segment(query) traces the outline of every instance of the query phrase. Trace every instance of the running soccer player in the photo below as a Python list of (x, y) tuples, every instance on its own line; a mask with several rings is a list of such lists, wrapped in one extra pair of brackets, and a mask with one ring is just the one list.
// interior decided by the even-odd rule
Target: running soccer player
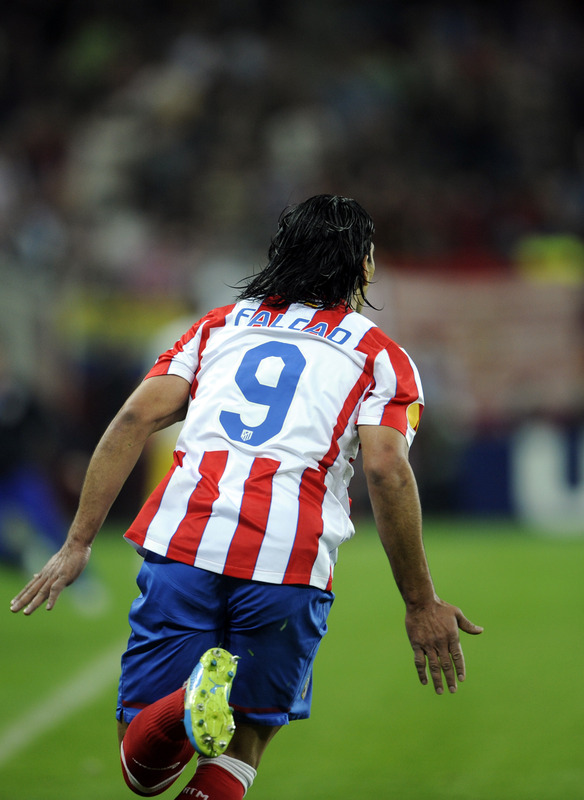
[(359, 445), (377, 528), (406, 607), (406, 625), (420, 682), (428, 683), (428, 669), (436, 692), (453, 691), (466, 676), (458, 629), (474, 635), (483, 630), (435, 594), (424, 550), (418, 492), (408, 456), (424, 404), (418, 371), (406, 352), (359, 312), (374, 272), (373, 221), (356, 201), (338, 196), (318, 195), (284, 211), (269, 249), (267, 266), (247, 284), (235, 304), (210, 311), (159, 359), (110, 424), (90, 462), (78, 508), (65, 545), (14, 599), (11, 610), (30, 614), (43, 603), (51, 610), (63, 588), (76, 579), (89, 559), (91, 546), (113, 502), (152, 433), (184, 418), (170, 471), (145, 504), (125, 535), (145, 558), (137, 580), (141, 593), (130, 609), (131, 636), (122, 663), (117, 714), (123, 777), (132, 791), (147, 797), (168, 789), (197, 751), (197, 769), (181, 795), (219, 800), (240, 800), (252, 784), (265, 747), (283, 724), (310, 715), (313, 663), (333, 600), (332, 582), (338, 547), (354, 534), (347, 491)]

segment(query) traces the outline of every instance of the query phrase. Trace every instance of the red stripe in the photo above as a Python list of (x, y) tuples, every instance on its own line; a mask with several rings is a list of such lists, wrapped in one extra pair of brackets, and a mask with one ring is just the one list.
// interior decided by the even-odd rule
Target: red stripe
[(200, 362), (202, 353), (205, 347), (210, 334), (213, 328), (222, 327), (225, 325), (227, 315), (234, 309), (234, 304), (215, 309), (210, 312), (201, 319), (194, 325), (177, 341), (173, 347), (161, 354), (152, 369), (147, 373), (146, 378), (167, 374), (174, 358), (178, 353), (182, 352), (187, 344), (194, 338), (201, 327), (203, 328), (198, 356), (199, 364), (191, 392), (193, 396), (197, 386), (196, 375), (200, 368)]
[(182, 467), (183, 460), (185, 453), (182, 451), (175, 451), (173, 457), (173, 465), (164, 478), (153, 491), (125, 535), (125, 537), (142, 547), (146, 537), (148, 529), (152, 521), (159, 509), (166, 489), (175, 471), (178, 467)]
[[(320, 462), (318, 470), (307, 469), (303, 474), (299, 496), (299, 515), (295, 540), (293, 549), (286, 572), (284, 583), (309, 582), (311, 573), (318, 554), (318, 544), (323, 532), (322, 507), (326, 491), (325, 480), (326, 473), (339, 454), (339, 440), (346, 428), (349, 420), (368, 383), (367, 377), (364, 372), (347, 397), (335, 426), (329, 450)], [(300, 570), (301, 579), (295, 574)], [(314, 524), (318, 513), (318, 525)]]
[(194, 325), (176, 342), (174, 346), (160, 355), (152, 369), (147, 373), (146, 378), (167, 374), (173, 359), (178, 353), (183, 351), (186, 344), (193, 339), (204, 320), (201, 320)]
[[(326, 492), (325, 479), (327, 471), (335, 461), (339, 453), (339, 440), (346, 429), (348, 422), (371, 379), (374, 355), (367, 357), (365, 368), (349, 393), (338, 416), (333, 432), (329, 449), (321, 461), (317, 470), (308, 468), (304, 471), (300, 486), (299, 497), (299, 514), (294, 544), (284, 578), (283, 583), (309, 583), (312, 570), (318, 554), (319, 540), (323, 533), (322, 506)], [(332, 584), (330, 575), (327, 586)]]
[(259, 312), (268, 311), (270, 315), (268, 326), (272, 325), (275, 319), (280, 315), (284, 315), (290, 306), (290, 304), (286, 305), (281, 308), (274, 308), (272, 304), (272, 298), (268, 298), (262, 302), (253, 316), (255, 317)]
[(339, 440), (346, 428), (350, 418), (367, 387), (371, 380), (369, 375), (364, 371), (355, 384), (347, 397), (339, 415), (333, 433), (329, 450), (320, 463), (320, 466), (327, 469), (334, 463), (339, 453)]
[(381, 424), (395, 428), (405, 435), (408, 429), (407, 412), (407, 407), (419, 399), (419, 390), (416, 383), (414, 371), (406, 354), (396, 344), (387, 349), (397, 379), (396, 392), (395, 396), (386, 406), (382, 415)]
[(225, 573), (238, 578), (251, 579), (264, 537), (271, 503), (273, 477), (277, 471), (281, 462), (267, 458), (255, 458), (249, 475), (244, 484), (243, 497), (237, 527), (230, 546), (224, 569)]
[(333, 573), (332, 564), (329, 569), (329, 577), (326, 588), (326, 591), (332, 591)]
[(342, 304), (333, 309), (320, 310), (315, 313), (309, 323), (305, 326), (303, 330), (314, 327), (320, 323), (326, 323), (327, 327), (325, 336), (331, 333), (351, 311), (343, 304)]
[[(408, 429), (407, 412), (407, 407), (419, 400), (419, 390), (416, 383), (414, 371), (406, 354), (397, 344), (392, 341), (379, 329), (374, 328), (367, 332), (356, 349), (367, 354), (367, 361), (365, 369), (372, 372), (375, 359), (380, 352), (384, 350), (388, 353), (389, 358), (396, 375), (396, 392), (394, 396), (386, 405), (380, 423), (395, 428), (405, 435)], [(372, 379), (372, 389), (374, 386), (374, 379)]]
[(227, 463), (228, 451), (209, 451), (204, 454), (199, 467), (200, 478), (189, 499), (186, 513), (170, 542), (166, 555), (170, 558), (187, 563), (193, 563), (203, 534), (212, 512), (212, 508), (215, 501), (219, 496), (219, 489), (218, 485)]
[(319, 541), (323, 531), (322, 506), (326, 489), (324, 482), (326, 470), (320, 469), (306, 468), (303, 473), (299, 491), (299, 509), (295, 540), (283, 580), (283, 584), (308, 584), (318, 552)]
[(371, 373), (373, 369), (373, 363), (377, 355), (392, 342), (382, 330), (376, 327), (372, 327), (366, 332), (355, 349), (366, 354), (367, 358), (365, 369)]
[(199, 346), (198, 359), (198, 364), (191, 387), (191, 397), (194, 398), (198, 387), (198, 376), (201, 366), (202, 357), (210, 335), (212, 330), (216, 328), (224, 327), (226, 323), (226, 318), (236, 305), (231, 303), (231, 305), (216, 309), (210, 312), (203, 318), (204, 328), (201, 335), (201, 341)]

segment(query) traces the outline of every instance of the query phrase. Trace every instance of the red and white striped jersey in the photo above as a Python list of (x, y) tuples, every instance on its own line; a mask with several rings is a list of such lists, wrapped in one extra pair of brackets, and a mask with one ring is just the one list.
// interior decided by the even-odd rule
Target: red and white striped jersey
[(213, 310), (200, 320), (169, 350), (161, 355), (146, 377), (178, 374), (191, 384), (191, 401), (177, 442), (172, 468), (152, 494), (125, 535), (138, 549), (151, 551), (214, 572), (271, 583), (301, 584), (330, 588), (339, 545), (355, 533), (349, 513), (348, 489), (359, 444), (357, 425), (386, 425), (400, 430), (411, 444), (424, 403), (419, 375), (410, 357), (371, 321), (343, 306), (327, 311), (296, 304), (278, 311), (266, 303), (244, 301)]

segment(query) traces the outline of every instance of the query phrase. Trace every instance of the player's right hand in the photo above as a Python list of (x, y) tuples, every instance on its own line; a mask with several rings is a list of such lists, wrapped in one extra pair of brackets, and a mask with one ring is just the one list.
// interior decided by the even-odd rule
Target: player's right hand
[(30, 615), (40, 606), (46, 602), (46, 610), (52, 610), (62, 590), (77, 579), (87, 564), (91, 553), (91, 546), (77, 544), (67, 541), (62, 547), (27, 584), (11, 602), (10, 609), (14, 614), (22, 610), (25, 615)]

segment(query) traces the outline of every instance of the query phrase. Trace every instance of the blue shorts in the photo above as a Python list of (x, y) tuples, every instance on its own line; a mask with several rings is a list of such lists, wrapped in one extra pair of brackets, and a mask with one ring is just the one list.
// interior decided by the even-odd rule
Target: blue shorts
[(129, 618), (132, 631), (126, 651), (123, 656), (118, 699), (117, 718), (129, 722), (141, 709), (182, 686), (203, 653), (211, 647), (220, 646), (241, 657), (230, 698), (236, 720), (276, 726), (309, 716), (312, 696), (312, 666), (322, 638), (327, 630), (326, 620), (334, 598), (333, 593), (307, 586), (274, 585), (224, 576), (148, 553), (136, 579), (142, 594), (132, 603)]

